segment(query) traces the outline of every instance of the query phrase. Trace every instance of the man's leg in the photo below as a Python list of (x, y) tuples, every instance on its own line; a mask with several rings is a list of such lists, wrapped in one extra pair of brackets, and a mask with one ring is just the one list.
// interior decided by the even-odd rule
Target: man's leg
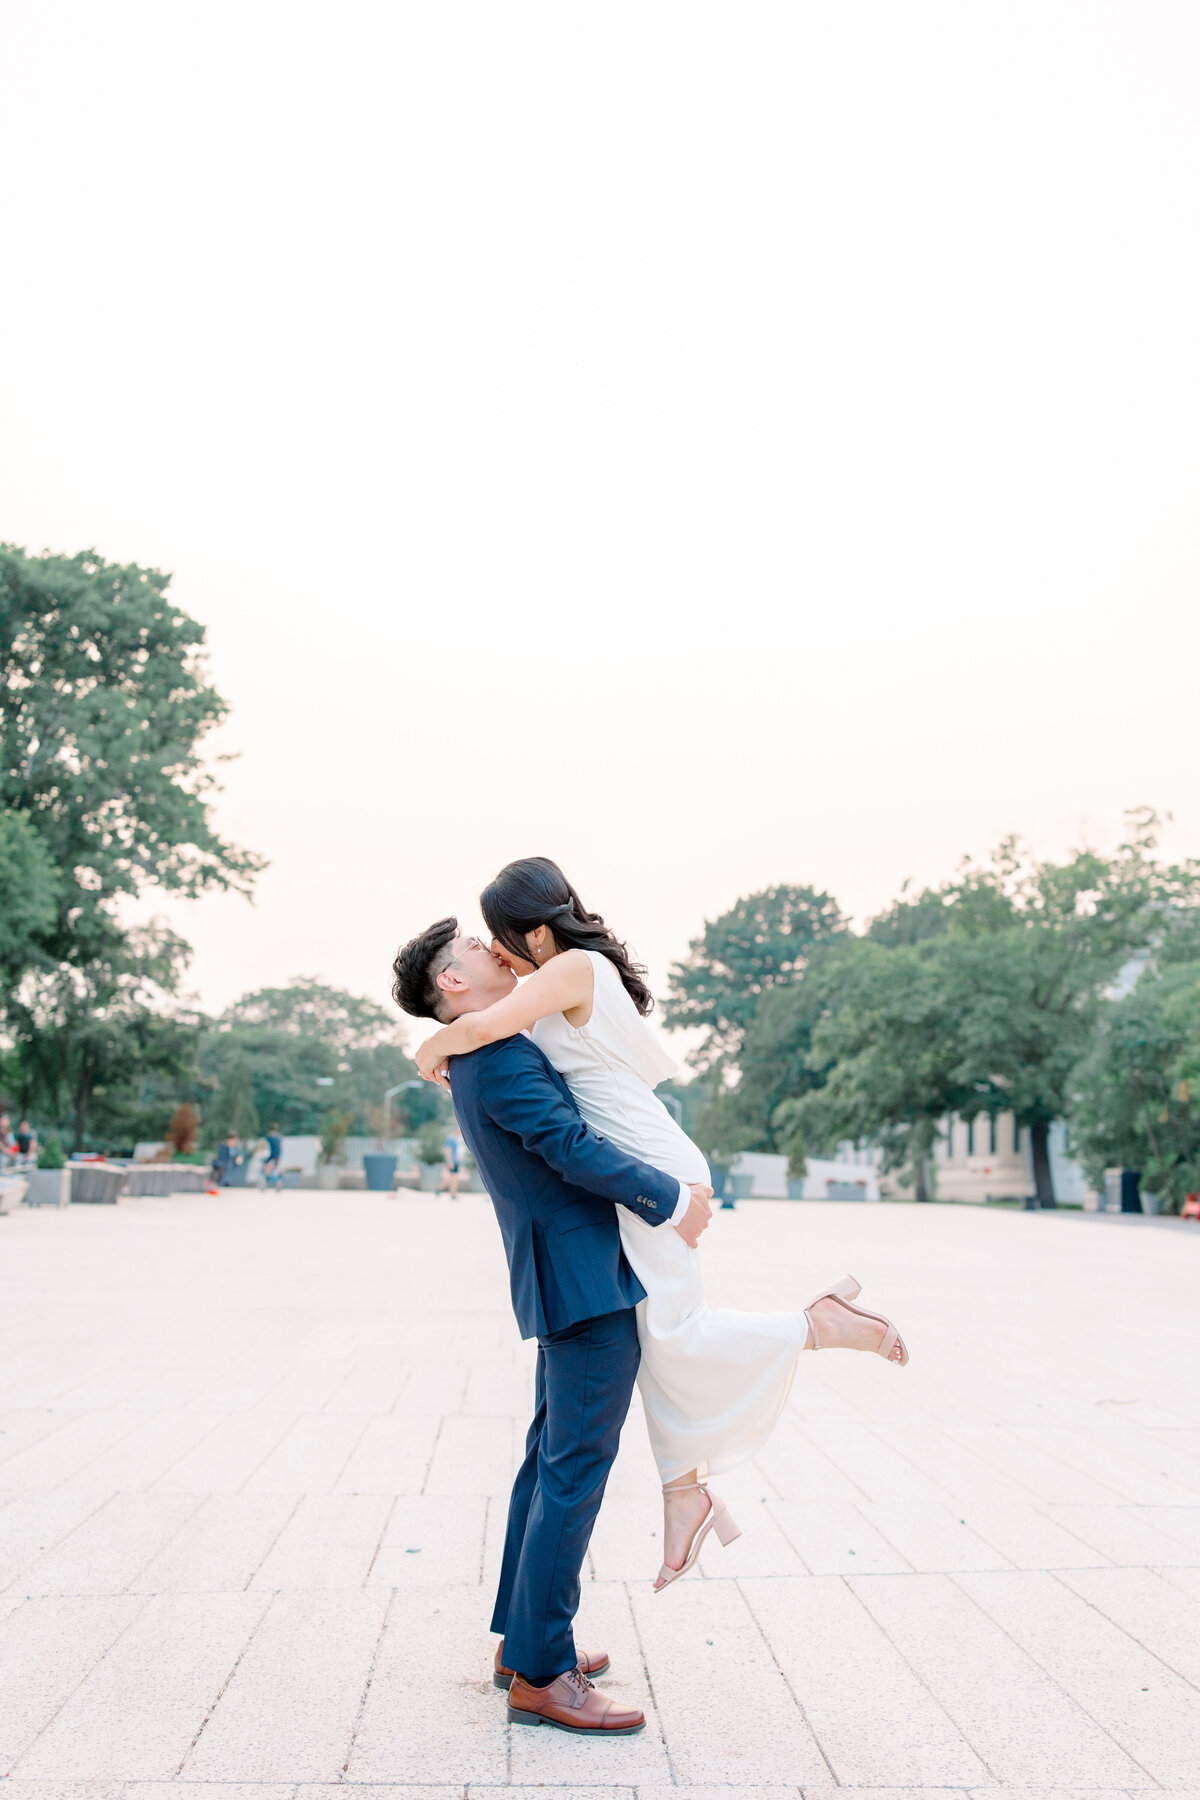
[(490, 1630), (504, 1634), (509, 1603), (521, 1555), (530, 1503), (537, 1483), (538, 1453), (546, 1416), (544, 1353), (539, 1344), (535, 1378), (535, 1413), (527, 1434), (525, 1458), (515, 1479), (511, 1493), (501, 1571)]
[(534, 1686), (543, 1687), (577, 1664), (572, 1628), (580, 1597), (580, 1572), (627, 1412), (640, 1355), (634, 1310), (629, 1308), (578, 1324), (541, 1339), (539, 1363), (544, 1363), (545, 1414), (537, 1455), (537, 1471), (505, 1622), (505, 1662)]

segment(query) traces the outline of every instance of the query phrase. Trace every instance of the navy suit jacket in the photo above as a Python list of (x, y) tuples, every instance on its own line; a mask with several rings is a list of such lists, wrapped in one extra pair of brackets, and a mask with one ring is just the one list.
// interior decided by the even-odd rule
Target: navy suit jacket
[(645, 1292), (623, 1255), (614, 1203), (621, 1202), (653, 1226), (668, 1222), (679, 1200), (679, 1181), (622, 1152), (584, 1123), (565, 1082), (529, 1038), (518, 1034), (449, 1060), (449, 1076), (457, 1117), (497, 1214), (509, 1264), (512, 1303), (523, 1338), (537, 1336), (637, 1304)]

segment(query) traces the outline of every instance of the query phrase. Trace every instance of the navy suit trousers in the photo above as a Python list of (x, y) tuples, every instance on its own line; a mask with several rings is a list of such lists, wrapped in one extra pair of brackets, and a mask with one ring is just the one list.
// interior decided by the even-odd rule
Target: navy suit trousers
[(536, 1411), (527, 1436), (526, 1455), (511, 1494), (504, 1555), (491, 1629), (504, 1634), (504, 1663), (536, 1685), (545, 1685), (577, 1663), (572, 1627), (580, 1596), (580, 1572), (627, 1413), (640, 1357), (634, 1308), (627, 1308), (539, 1337), (536, 1373)]

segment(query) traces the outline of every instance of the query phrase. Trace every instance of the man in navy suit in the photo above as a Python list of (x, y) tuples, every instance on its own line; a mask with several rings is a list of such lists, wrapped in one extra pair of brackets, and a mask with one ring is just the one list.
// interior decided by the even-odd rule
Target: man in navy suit
[[(607, 1655), (578, 1655), (571, 1627), (580, 1599), (580, 1572), (629, 1405), (640, 1354), (634, 1308), (645, 1292), (622, 1252), (614, 1204), (624, 1204), (653, 1226), (676, 1227), (693, 1247), (709, 1219), (710, 1188), (688, 1186), (615, 1148), (584, 1123), (562, 1078), (528, 1037), (520, 1034), (450, 1059), (450, 1081), (458, 1120), (497, 1213), (508, 1261), (513, 1308), (523, 1337), (537, 1338), (536, 1409), (512, 1495), (492, 1629), (502, 1634), (495, 1661), (495, 1683), (509, 1689), (509, 1720), (598, 1735), (627, 1735), (645, 1726), (642, 1711), (614, 1706), (587, 1678), (608, 1668)], [(395, 958), (393, 995), (405, 1012), (445, 1023), (465, 1012), (482, 1010), (511, 991), (516, 977), (478, 939), (462, 936), (454, 918), (446, 918), (406, 945)]]

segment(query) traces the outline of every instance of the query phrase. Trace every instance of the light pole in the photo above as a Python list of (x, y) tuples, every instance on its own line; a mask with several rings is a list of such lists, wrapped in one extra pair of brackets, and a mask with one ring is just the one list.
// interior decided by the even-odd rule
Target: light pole
[(383, 1100), (383, 1104), (386, 1122), (389, 1116), (390, 1101), (400, 1092), (412, 1088), (422, 1088), (425, 1084), (422, 1079), (414, 1079), (397, 1084), (386, 1091)]

